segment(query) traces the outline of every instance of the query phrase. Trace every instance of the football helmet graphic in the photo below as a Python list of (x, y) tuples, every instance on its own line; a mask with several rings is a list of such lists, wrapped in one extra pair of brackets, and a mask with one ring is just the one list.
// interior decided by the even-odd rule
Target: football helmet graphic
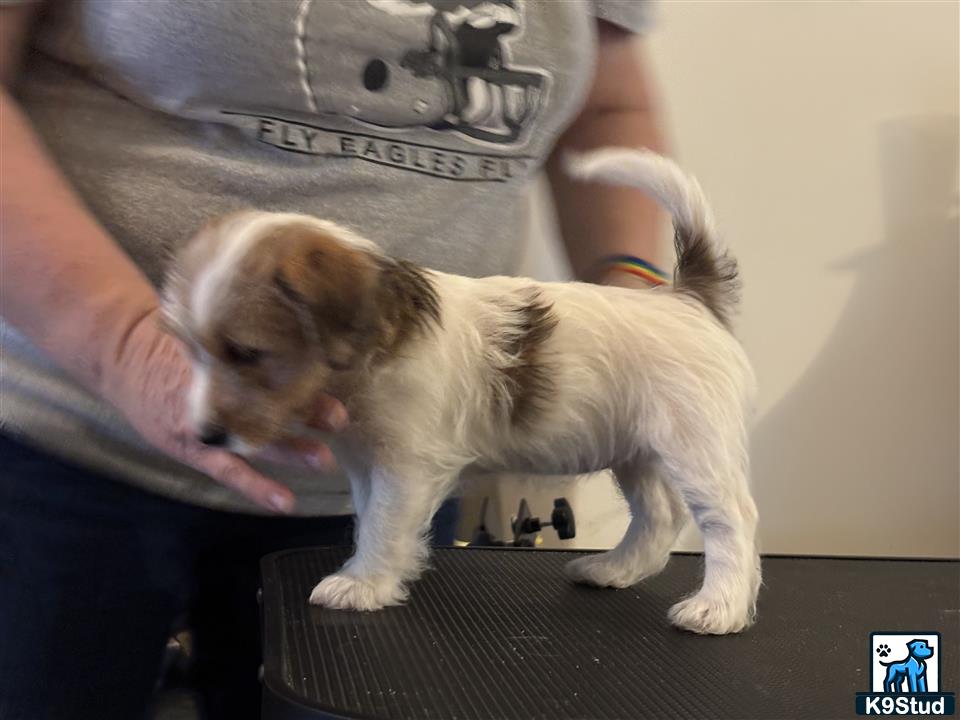
[(385, 92), (392, 87), (393, 101), (409, 99), (408, 109), (416, 112), (417, 122), (377, 119), (372, 123), (387, 127), (424, 126), (441, 131), (454, 131), (481, 141), (504, 144), (517, 142), (542, 105), (549, 78), (547, 72), (511, 67), (508, 36), (519, 34), (523, 22), (520, 0), (367, 0), (368, 4), (404, 23), (417, 22), (422, 32), (422, 45), (408, 49), (397, 59), (377, 57), (368, 59), (362, 70), (363, 85), (370, 92)]

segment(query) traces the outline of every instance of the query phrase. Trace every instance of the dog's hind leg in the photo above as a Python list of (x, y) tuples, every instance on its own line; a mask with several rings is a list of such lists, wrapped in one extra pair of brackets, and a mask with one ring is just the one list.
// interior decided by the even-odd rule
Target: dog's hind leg
[(888, 667), (887, 674), (884, 683), (884, 692), (891, 693), (900, 692), (901, 686), (901, 675), (895, 670), (897, 669)]
[(739, 440), (725, 445), (720, 438), (705, 433), (697, 438), (698, 447), (677, 448), (664, 459), (669, 479), (684, 499), (702, 534), (704, 543), (705, 569), (703, 584), (698, 592), (673, 606), (669, 613), (670, 620), (679, 627), (701, 634), (724, 634), (738, 632), (754, 621), (756, 600), (760, 584), (760, 562), (756, 547), (757, 510), (748, 487), (748, 461), (744, 443)]
[(669, 559), (669, 553), (687, 517), (681, 500), (660, 476), (659, 460), (653, 457), (644, 457), (615, 468), (614, 474), (630, 507), (631, 521), (623, 538), (615, 548), (607, 552), (582, 557), (569, 562), (565, 569), (567, 576), (574, 581), (597, 586), (626, 587), (661, 571)]

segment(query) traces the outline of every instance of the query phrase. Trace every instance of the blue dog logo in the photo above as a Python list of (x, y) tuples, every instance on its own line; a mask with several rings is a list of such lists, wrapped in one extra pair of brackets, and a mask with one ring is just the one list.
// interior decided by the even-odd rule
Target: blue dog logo
[[(884, 683), (884, 692), (893, 693), (907, 692), (912, 693), (927, 693), (927, 665), (926, 660), (934, 656), (934, 651), (925, 639), (913, 639), (906, 644), (908, 653), (907, 657), (899, 661), (889, 662), (879, 661), (887, 668)], [(877, 649), (881, 657), (889, 653), (889, 648), (882, 646)]]
[(856, 711), (858, 715), (903, 716), (949, 716), (955, 713), (955, 693), (941, 691), (943, 646), (941, 635), (935, 631), (883, 631), (871, 633), (869, 662), (871, 687), (869, 691), (856, 693)]

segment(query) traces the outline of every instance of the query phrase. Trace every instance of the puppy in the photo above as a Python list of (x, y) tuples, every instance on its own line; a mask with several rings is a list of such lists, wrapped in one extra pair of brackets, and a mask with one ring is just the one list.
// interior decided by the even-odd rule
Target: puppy
[(197, 435), (243, 455), (295, 433), (321, 390), (344, 401), (353, 423), (332, 448), (351, 481), (357, 523), (355, 555), (339, 571), (318, 583), (309, 601), (332, 608), (371, 610), (402, 602), (426, 563), (428, 522), (464, 468), (569, 475), (612, 469), (633, 517), (622, 541), (612, 551), (575, 558), (565, 569), (573, 581), (599, 586), (626, 587), (661, 571), (690, 510), (705, 540), (705, 576), (700, 590), (670, 608), (673, 624), (698, 633), (722, 634), (740, 631), (753, 621), (761, 569), (755, 543), (757, 512), (748, 487), (747, 421), (755, 386), (750, 364), (729, 327), (737, 302), (737, 266), (720, 245), (701, 188), (667, 159), (645, 151), (606, 149), (572, 159), (568, 168), (575, 177), (636, 186), (655, 196), (673, 215), (678, 256), (674, 285), (647, 291), (506, 277), (474, 279), (432, 271), (385, 255), (373, 243), (333, 223), (301, 215), (242, 212), (211, 223), (179, 254), (165, 291), (167, 322), (193, 350), (194, 368), (189, 407)]

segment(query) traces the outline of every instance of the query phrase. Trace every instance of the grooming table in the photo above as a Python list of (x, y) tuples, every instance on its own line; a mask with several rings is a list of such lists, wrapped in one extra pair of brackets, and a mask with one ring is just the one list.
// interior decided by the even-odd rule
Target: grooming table
[(874, 631), (938, 631), (942, 634), (941, 691), (960, 691), (960, 562), (784, 557), (765, 557), (758, 624), (739, 636), (700, 637), (672, 629), (665, 618), (668, 607), (700, 585), (702, 556), (675, 554), (665, 572), (624, 591), (573, 586), (562, 574), (562, 567), (576, 552), (512, 549), (444, 549), (433, 552), (433, 569), (414, 585), (408, 604), (373, 613), (334, 611), (309, 606), (305, 600), (316, 581), (336, 570), (349, 553), (346, 549), (303, 549), (270, 555), (262, 561), (262, 604), (264, 648), (264, 720), (313, 720), (325, 718), (476, 720), (698, 718), (855, 718), (855, 693), (869, 690), (870, 633)]

